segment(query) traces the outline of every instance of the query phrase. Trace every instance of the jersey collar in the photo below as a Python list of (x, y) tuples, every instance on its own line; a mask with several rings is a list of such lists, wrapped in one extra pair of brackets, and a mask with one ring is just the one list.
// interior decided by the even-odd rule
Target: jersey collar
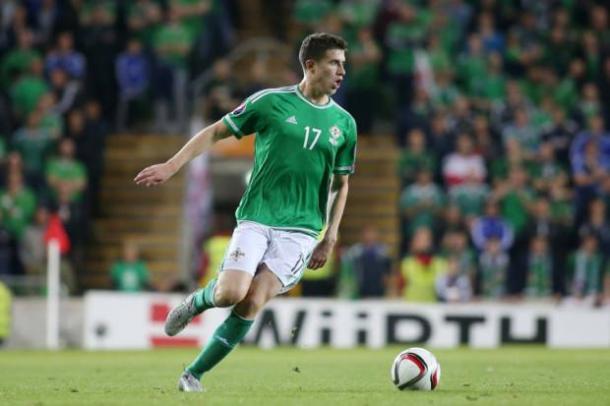
[(301, 91), (298, 85), (298, 84), (294, 86), (297, 96), (311, 106), (318, 109), (325, 109), (332, 106), (334, 104), (334, 100), (329, 96), (329, 102), (323, 105), (318, 105), (313, 103), (308, 99), (305, 96)]

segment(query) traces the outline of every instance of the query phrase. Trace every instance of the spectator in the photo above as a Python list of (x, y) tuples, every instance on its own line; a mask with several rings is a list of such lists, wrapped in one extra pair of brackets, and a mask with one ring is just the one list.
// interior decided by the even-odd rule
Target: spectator
[(57, 101), (57, 104), (55, 110), (63, 115), (72, 109), (81, 106), (83, 99), (83, 93), (82, 84), (78, 81), (70, 78), (66, 71), (59, 69), (55, 69), (50, 72), (50, 80), (51, 88)]
[(408, 185), (414, 182), (417, 174), (421, 170), (432, 170), (435, 164), (435, 160), (432, 154), (426, 150), (425, 133), (420, 129), (416, 128), (409, 131), (408, 136), (408, 145), (406, 149), (402, 151), (399, 160), (399, 175), (403, 185)]
[(458, 98), (462, 96), (457, 86), (453, 83), (451, 71), (447, 70), (437, 71), (434, 77), (435, 81), (433, 91), (431, 97), (432, 103), (436, 109), (446, 109), (453, 105)]
[(38, 6), (31, 14), (34, 26), (36, 30), (36, 36), (39, 42), (43, 44), (48, 44), (52, 36), (55, 32), (62, 17), (62, 6), (58, 0), (45, 0), (38, 2)]
[(440, 217), (439, 226), (437, 230), (437, 236), (444, 236), (448, 232), (454, 230), (467, 230), (469, 225), (472, 221), (468, 222), (464, 217), (460, 209), (456, 204), (450, 201)]
[(49, 88), (43, 77), (43, 66), (41, 60), (35, 58), (31, 60), (28, 73), (21, 76), (9, 89), (13, 110), (18, 119), (24, 119), (34, 110), (38, 104), (41, 97), (48, 92)]
[(88, 228), (89, 226), (86, 208), (83, 202), (73, 198), (74, 189), (64, 183), (60, 183), (57, 188), (52, 200), (52, 206), (56, 211), (61, 224), (67, 235), (71, 244), (70, 255), (69, 259), (74, 268), (79, 269), (83, 268), (84, 254), (84, 244), (88, 235)]
[(37, 206), (33, 223), (28, 225), (25, 229), (19, 249), (19, 256), (27, 275), (37, 275), (41, 276), (45, 274), (46, 268), (46, 252), (45, 235), (49, 220), (50, 215), (48, 209), (43, 206)]
[(468, 37), (466, 51), (458, 58), (458, 67), (459, 77), (469, 95), (476, 95), (482, 87), (482, 82), (484, 79), (487, 72), (487, 62), (481, 37), (478, 33), (473, 33)]
[(19, 153), (23, 161), (23, 168), (28, 183), (39, 192), (44, 185), (43, 168), (46, 158), (54, 146), (55, 141), (52, 137), (51, 133), (41, 127), (41, 113), (34, 111), (28, 117), (26, 126), (17, 130), (13, 136), (13, 142), (12, 149)]
[(594, 235), (597, 239), (601, 255), (605, 265), (609, 263), (610, 257), (610, 224), (608, 221), (606, 211), (607, 211), (606, 204), (602, 199), (598, 198), (592, 201), (589, 206), (589, 216), (587, 221), (580, 227), (579, 232), (580, 236)]
[(570, 262), (572, 270), (568, 291), (571, 301), (577, 303), (583, 303), (593, 305), (599, 305), (601, 302), (604, 284), (610, 274), (604, 267), (601, 253), (599, 251), (598, 241), (594, 235), (582, 235), (580, 246), (573, 255)]
[(591, 143), (595, 144), (599, 154), (597, 161), (599, 166), (605, 170), (610, 169), (610, 136), (604, 126), (604, 122), (602, 116), (595, 115), (589, 119), (589, 130), (579, 133), (570, 146), (570, 157), (573, 170), (576, 176), (585, 171), (586, 163), (586, 151), (587, 145)]
[(85, 10), (80, 14), (83, 18), (81, 42), (88, 61), (86, 91), (87, 97), (96, 99), (101, 105), (105, 115), (110, 117), (116, 112), (116, 96), (115, 63), (116, 56), (122, 43), (122, 37), (119, 33), (118, 14), (119, 3), (129, 3), (104, 0), (98, 1), (85, 4)]
[(443, 237), (441, 254), (446, 258), (450, 258), (456, 261), (457, 270), (460, 275), (466, 276), (469, 280), (472, 286), (474, 286), (476, 269), (476, 257), (469, 245), (468, 235), (466, 234), (465, 230), (457, 228), (458, 229), (449, 229)]
[(506, 91), (506, 83), (507, 79), (503, 71), (503, 63), (501, 54), (494, 52), (488, 56), (487, 70), (486, 74), (479, 84), (480, 87), (474, 96), (476, 96), (475, 103), (482, 111), (488, 111), (496, 106), (500, 106), (505, 97)]
[(510, 224), (516, 238), (519, 238), (524, 231), (527, 224), (529, 211), (533, 202), (534, 194), (528, 184), (528, 176), (526, 171), (520, 167), (515, 167), (510, 169), (509, 177), (506, 182), (497, 186), (494, 191), (494, 197), (500, 203), (502, 217)]
[(56, 140), (64, 133), (64, 125), (62, 117), (57, 110), (55, 98), (53, 92), (46, 92), (39, 100), (36, 110), (40, 115), (41, 119), (40, 124), (41, 129), (49, 133), (52, 139)]
[[(341, 262), (342, 267), (341, 274), (340, 292), (344, 297), (357, 298), (378, 298), (390, 295), (393, 284), (391, 282), (392, 278), (391, 261), (387, 246), (380, 241), (378, 232), (376, 228), (372, 226), (367, 226), (362, 230), (360, 242), (352, 246), (342, 255)], [(345, 285), (352, 283), (350, 281), (355, 282), (353, 288)]]
[(502, 242), (497, 238), (493, 237), (488, 239), (479, 257), (479, 273), (478, 278), (480, 289), (480, 295), (486, 299), (498, 299), (503, 297), (506, 292), (506, 280), (509, 263), (509, 258), (502, 246)]
[(505, 127), (502, 133), (503, 142), (506, 144), (509, 139), (516, 139), (519, 143), (524, 153), (527, 158), (533, 158), (537, 152), (540, 140), (540, 134), (534, 126), (530, 122), (529, 116), (526, 110), (522, 108), (520, 108), (515, 111), (514, 122)]
[(546, 237), (542, 235), (537, 235), (530, 241), (530, 251), (528, 259), (527, 282), (525, 291), (527, 298), (549, 298), (553, 291), (553, 261), (550, 252), (549, 243)]
[(53, 71), (60, 70), (65, 71), (71, 79), (84, 80), (86, 73), (86, 61), (83, 55), (74, 49), (74, 42), (72, 32), (63, 32), (58, 35), (55, 49), (46, 55), (45, 66), (45, 70), (49, 76), (50, 76)]
[(407, 301), (416, 302), (435, 302), (437, 299), (435, 285), (436, 281), (439, 277), (447, 272), (447, 262), (440, 256), (434, 255), (433, 250), (433, 243), (431, 230), (427, 228), (421, 228), (415, 231), (411, 244), (410, 254), (403, 259), (401, 265), (401, 273), (405, 284), (403, 296)]
[[(445, 158), (453, 151), (455, 142), (454, 135), (448, 128), (447, 115), (441, 112), (437, 112), (431, 119), (427, 136), (428, 140), (428, 146), (431, 151), (434, 151), (439, 162), (444, 162)], [(437, 165), (434, 167), (434, 178), (440, 181), (442, 178), (442, 174)]]
[(437, 227), (437, 221), (444, 203), (444, 198), (442, 190), (436, 184), (432, 183), (432, 173), (426, 168), (418, 170), (416, 182), (405, 188), (401, 196), (399, 203), (406, 228), (404, 229), (406, 237), (410, 238), (415, 230), (421, 227), (427, 227), (432, 229)]
[(77, 151), (77, 155), (80, 161), (86, 164), (89, 183), (88, 187), (91, 206), (95, 214), (99, 212), (99, 206), (100, 200), (97, 198), (102, 174), (104, 166), (104, 156), (106, 139), (109, 132), (109, 128), (108, 124), (103, 118), (100, 104), (94, 100), (90, 100), (85, 103), (84, 109), (85, 125), (81, 138), (76, 137)]
[(578, 89), (579, 87), (585, 79), (585, 64), (583, 60), (574, 56), (569, 65), (568, 74), (560, 80), (553, 93), (555, 100), (564, 111), (572, 111), (577, 104), (579, 98), (578, 95)]
[(482, 214), (484, 205), (490, 193), (489, 188), (487, 185), (471, 178), (462, 183), (452, 187), (449, 192), (449, 200), (459, 208), (462, 214), (468, 222)]
[(363, 28), (358, 31), (358, 41), (353, 44), (350, 53), (351, 70), (347, 93), (347, 109), (352, 112), (358, 123), (359, 132), (366, 134), (371, 132), (373, 125), (373, 121), (376, 111), (376, 105), (379, 94), (379, 67), (382, 55), (380, 47), (376, 42), (371, 29), (367, 28)]
[(53, 195), (57, 195), (60, 189), (65, 189), (69, 196), (70, 201), (81, 201), (83, 193), (87, 183), (87, 175), (86, 170), (83, 164), (75, 159), (75, 145), (73, 140), (69, 138), (64, 138), (59, 141), (57, 157), (49, 160), (46, 169), (46, 179)]
[(449, 188), (466, 183), (479, 183), (483, 182), (486, 176), (486, 170), (484, 162), (480, 155), (475, 152), (473, 142), (471, 138), (468, 134), (460, 134), (457, 138), (457, 147), (456, 151), (447, 157), (443, 165), (443, 174), (446, 184)]
[[(156, 86), (157, 92), (155, 109), (156, 129), (161, 132), (176, 131), (181, 131), (186, 122), (186, 86), (188, 77), (187, 62), (187, 57), (193, 42), (192, 34), (180, 20), (181, 16), (179, 9), (175, 7), (170, 7), (167, 18), (167, 22), (157, 32), (153, 41), (153, 45), (157, 58)], [(174, 118), (171, 125), (169, 121), (170, 108), (174, 113)]]
[(540, 242), (534, 243), (533, 240), (540, 237), (544, 240), (545, 250), (549, 255), (553, 271), (551, 276), (553, 277), (552, 291), (560, 294), (563, 290), (566, 268), (567, 257), (572, 245), (572, 237), (570, 232), (571, 224), (571, 220), (565, 221), (561, 216), (553, 212), (553, 205), (552, 201), (545, 197), (539, 196), (535, 201), (532, 207), (531, 217), (527, 230), (530, 247), (530, 263), (533, 248), (542, 249)]
[(220, 119), (227, 113), (231, 111), (239, 104), (238, 90), (236, 85), (231, 76), (232, 69), (229, 61), (225, 59), (219, 59), (214, 64), (212, 70), (213, 76), (210, 82), (204, 90), (207, 95), (204, 100), (204, 122), (209, 123), (214, 122)]
[(471, 227), (471, 237), (476, 248), (481, 251), (485, 250), (488, 245), (489, 241), (493, 240), (497, 241), (501, 250), (506, 251), (512, 246), (514, 239), (514, 234), (511, 226), (499, 216), (499, 210), (498, 203), (491, 198), (486, 203), (484, 215), (474, 220)]
[(2, 222), (6, 230), (10, 236), (11, 258), (11, 268), (14, 273), (21, 273), (21, 264), (18, 258), (18, 245), (28, 224), (31, 222), (36, 206), (36, 199), (34, 193), (24, 184), (21, 172), (9, 172), (6, 189), (0, 190), (0, 209)]
[[(600, 145), (603, 149), (603, 139), (590, 138), (584, 146), (582, 157), (578, 154), (572, 158), (574, 171), (575, 195), (575, 209), (576, 225), (580, 225), (584, 220), (586, 214), (586, 210), (591, 200), (595, 198), (600, 192), (600, 187), (610, 172), (610, 156), (604, 156), (600, 149)], [(579, 141), (580, 137), (573, 142), (575, 143)]]
[(142, 44), (146, 47), (150, 47), (153, 41), (154, 34), (161, 22), (162, 14), (160, 5), (154, 0), (135, 0), (127, 4), (127, 24), (130, 31), (138, 40)]
[(126, 51), (119, 55), (116, 61), (115, 69), (119, 88), (119, 99), (117, 109), (117, 131), (125, 131), (127, 124), (132, 125), (134, 118), (142, 117), (146, 113), (147, 107), (146, 108), (149, 87), (150, 67), (147, 58), (143, 52), (141, 43), (135, 39), (131, 39), (128, 44)]
[(502, 155), (502, 151), (496, 140), (498, 137), (491, 128), (487, 116), (480, 114), (474, 117), (473, 126), (474, 143), (476, 146), (476, 150), (484, 159), (487, 166), (497, 158)]
[(580, 98), (577, 109), (576, 114), (582, 123), (586, 123), (590, 121), (593, 116), (603, 116), (602, 107), (599, 94), (599, 90), (595, 84), (591, 82), (588, 82), (583, 85)]
[(28, 72), (30, 69), (32, 62), (41, 58), (40, 54), (33, 46), (34, 39), (33, 34), (30, 30), (25, 30), (18, 33), (18, 47), (8, 52), (2, 59), (0, 63), (0, 82), (4, 88), (8, 88), (11, 84), (18, 80), (20, 76)]
[(553, 147), (555, 154), (560, 165), (566, 168), (569, 166), (569, 153), (570, 143), (574, 137), (578, 128), (576, 123), (566, 117), (565, 109), (557, 106), (552, 113), (553, 121), (551, 127), (542, 133), (542, 141), (549, 144)]
[(136, 292), (151, 289), (149, 272), (145, 262), (140, 259), (138, 247), (132, 241), (125, 241), (123, 244), (122, 258), (113, 263), (110, 270), (110, 276), (113, 288), (122, 292)]
[(553, 146), (549, 143), (542, 143), (539, 150), (538, 159), (531, 164), (530, 169), (530, 173), (532, 181), (532, 184), (536, 192), (546, 194), (550, 192), (551, 185), (555, 182), (555, 178), (560, 177), (568, 178), (568, 168), (563, 166), (556, 160)]
[(393, 88), (398, 105), (403, 106), (407, 104), (415, 90), (413, 84), (413, 75), (415, 67), (415, 50), (425, 41), (425, 35), (430, 23), (430, 13), (424, 8), (419, 9), (414, 5), (401, 2), (395, 2), (396, 7), (394, 17), (387, 26), (385, 33), (385, 45), (388, 49), (387, 60), (387, 69), (393, 83)]
[(419, 129), (427, 127), (429, 118), (433, 113), (433, 107), (427, 90), (422, 87), (416, 87), (414, 91), (413, 99), (411, 103), (405, 107), (400, 107), (399, 112), (397, 126), (398, 142), (399, 146), (403, 147), (405, 143), (405, 139), (402, 135), (414, 129)]
[(465, 133), (470, 134), (473, 129), (473, 121), (472, 104), (469, 98), (459, 96), (461, 97), (456, 97), (452, 106), (449, 122), (449, 129), (456, 134)]
[(436, 281), (436, 292), (438, 297), (441, 302), (452, 303), (461, 303), (470, 301), (472, 297), (472, 289), (471, 282), (468, 276), (460, 272), (459, 260), (454, 257), (450, 257), (447, 262), (447, 272), (439, 276)]

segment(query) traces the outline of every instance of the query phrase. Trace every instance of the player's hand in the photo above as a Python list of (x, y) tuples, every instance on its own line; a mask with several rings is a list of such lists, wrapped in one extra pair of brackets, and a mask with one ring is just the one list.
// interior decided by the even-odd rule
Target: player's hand
[(147, 167), (138, 173), (134, 179), (134, 182), (139, 185), (152, 186), (158, 185), (164, 183), (175, 173), (171, 167), (168, 163), (161, 163), (163, 164), (158, 164)]
[(311, 257), (308, 264), (308, 269), (318, 269), (324, 266), (336, 242), (324, 239), (319, 242), (314, 249)]

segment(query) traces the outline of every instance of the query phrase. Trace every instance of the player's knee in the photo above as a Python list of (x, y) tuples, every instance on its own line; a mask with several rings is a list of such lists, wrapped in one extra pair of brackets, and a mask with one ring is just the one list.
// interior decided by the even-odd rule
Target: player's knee
[(247, 287), (235, 286), (224, 286), (220, 285), (215, 288), (214, 296), (215, 302), (218, 307), (225, 307), (234, 305), (242, 301), (246, 297), (247, 291)]
[(263, 308), (267, 301), (264, 295), (258, 294), (253, 294), (251, 291), (245, 298), (244, 300), (240, 302), (236, 308), (236, 310), (242, 317), (250, 319), (255, 317), (262, 308)]

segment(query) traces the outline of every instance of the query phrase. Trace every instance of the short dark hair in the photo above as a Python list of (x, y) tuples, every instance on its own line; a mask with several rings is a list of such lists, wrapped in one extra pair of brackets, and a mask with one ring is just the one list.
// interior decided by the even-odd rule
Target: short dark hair
[(310, 59), (318, 61), (324, 56), (327, 50), (332, 50), (337, 49), (347, 51), (348, 44), (344, 39), (336, 35), (327, 33), (315, 33), (307, 36), (302, 43), (299, 52), (299, 60), (303, 69), (305, 70), (305, 62)]

